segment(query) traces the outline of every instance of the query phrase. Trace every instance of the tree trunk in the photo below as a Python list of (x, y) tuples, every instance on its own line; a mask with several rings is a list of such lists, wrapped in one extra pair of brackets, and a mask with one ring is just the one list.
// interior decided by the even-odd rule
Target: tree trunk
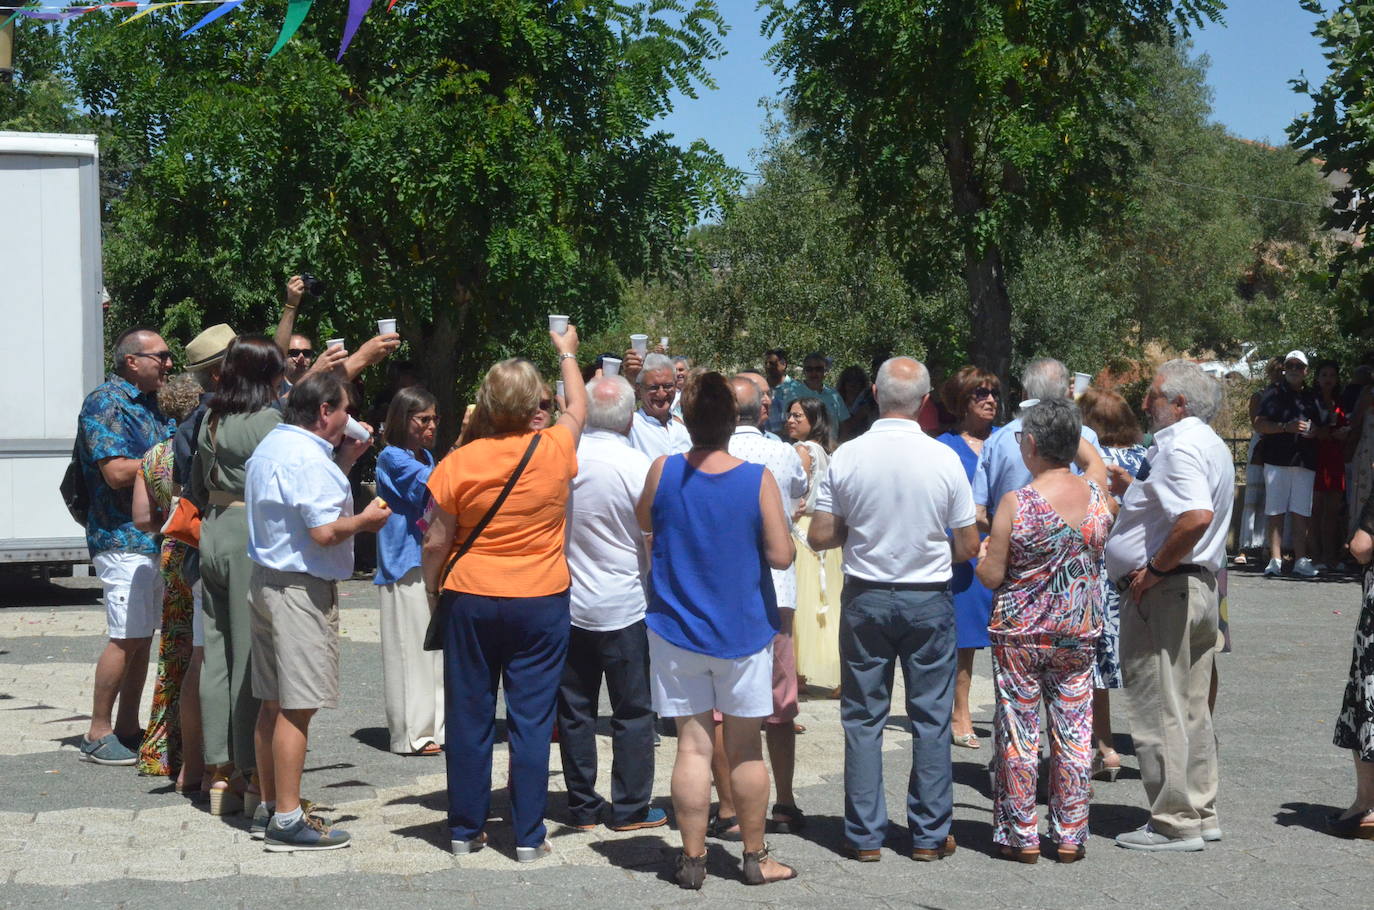
[(439, 422), (435, 444), (436, 458), (442, 458), (457, 437), (461, 423), (462, 411), (458, 401), (456, 383), (458, 362), (457, 329), (452, 308), (441, 304), (435, 307), (435, 314), (431, 330), (418, 338), (409, 338), (411, 349), (415, 352), (426, 386), (436, 397)]
[(1006, 286), (1000, 246), (979, 240), (978, 231), (980, 218), (990, 205), (973, 159), (974, 148), (967, 134), (967, 124), (957, 123), (947, 129), (943, 154), (952, 194), (953, 208), (963, 238), (964, 272), (969, 298), (969, 355), (974, 364), (999, 376), (1004, 388), (1008, 388), (1012, 346), (1011, 325), (1011, 305)]

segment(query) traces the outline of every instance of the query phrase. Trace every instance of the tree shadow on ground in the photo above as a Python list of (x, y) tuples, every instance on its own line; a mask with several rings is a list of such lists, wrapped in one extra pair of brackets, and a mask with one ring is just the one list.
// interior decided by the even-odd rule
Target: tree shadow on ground
[(1324, 834), (1330, 834), (1327, 822), (1328, 817), (1343, 812), (1344, 808), (1330, 805), (1301, 802), (1290, 802), (1282, 805), (1281, 811), (1275, 813), (1274, 819), (1277, 825), (1285, 827), (1300, 827)]
[(102, 591), (99, 586), (87, 587), (70, 587), (36, 579), (20, 578), (0, 576), (0, 609), (11, 607), (22, 609), (40, 607), (86, 606), (101, 603)]

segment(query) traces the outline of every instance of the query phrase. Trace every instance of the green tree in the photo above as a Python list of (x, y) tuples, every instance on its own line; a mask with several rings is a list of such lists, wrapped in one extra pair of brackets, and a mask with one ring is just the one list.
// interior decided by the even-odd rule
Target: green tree
[(302, 319), (317, 337), (337, 334), (356, 342), (372, 334), (372, 319), (392, 315), (430, 387), (441, 393), (447, 430), (453, 433), (454, 389), (470, 382), (494, 357), (544, 348), (541, 329), (546, 312), (568, 312), (590, 329), (613, 313), (624, 279), (664, 269), (684, 232), (723, 201), (732, 177), (718, 155), (701, 143), (683, 150), (649, 124), (670, 107), (670, 93), (711, 84), (704, 63), (719, 54), (724, 25), (713, 0), (627, 4), (601, 0), (546, 3), (539, 0), (414, 0), (392, 14), (371, 15), (341, 63), (333, 62), (344, 6), (320, 4), (285, 52), (266, 59), (281, 19), (280, 4), (251, 4), (185, 40), (179, 34), (201, 12), (167, 11), (124, 29), (96, 16), (76, 20), (66, 33), (66, 57), (81, 101), (92, 114), (108, 118), (126, 160), (138, 161), (107, 217), (106, 275), (125, 320), (151, 320), (183, 335), (221, 319), (246, 332), (275, 324), (275, 300), (286, 276), (304, 268), (327, 280), (331, 294)]
[(1220, 0), (944, 0), (916, 5), (904, 0), (765, 0), (772, 9), (765, 28), (780, 38), (772, 52), (776, 69), (793, 80), (786, 94), (803, 143), (853, 192), (867, 223), (883, 235), (913, 279), (958, 270), (967, 287), (971, 358), (1005, 376), (1012, 361), (1012, 304), (1007, 285), (1007, 248), (1022, 232), (1060, 226), (1071, 230), (1120, 205), (1124, 189), (1146, 149), (1130, 113), (1142, 85), (1138, 57), (1143, 48), (1186, 34), (1190, 28), (1220, 16)]

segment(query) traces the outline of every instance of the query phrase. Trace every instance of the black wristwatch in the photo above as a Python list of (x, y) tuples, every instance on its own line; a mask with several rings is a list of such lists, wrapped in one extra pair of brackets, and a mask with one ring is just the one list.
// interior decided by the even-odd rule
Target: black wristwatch
[(1145, 569), (1152, 575), (1159, 578), (1166, 577), (1167, 573), (1156, 568), (1153, 563), (1153, 558), (1151, 557), (1147, 562)]

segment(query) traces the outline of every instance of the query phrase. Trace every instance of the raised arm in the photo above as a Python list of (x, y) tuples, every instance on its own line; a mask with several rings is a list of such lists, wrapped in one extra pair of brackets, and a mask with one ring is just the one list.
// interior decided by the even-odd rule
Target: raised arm
[(284, 355), (288, 354), (290, 337), (293, 333), (299, 305), (304, 291), (304, 281), (300, 275), (294, 275), (286, 282), (286, 291), (285, 304), (274, 337), (275, 342)]
[(585, 425), (588, 406), (588, 397), (576, 355), (580, 344), (576, 327), (570, 324), (563, 335), (550, 331), (550, 339), (559, 355), (560, 376), (564, 384), (564, 409), (556, 425), (564, 427), (570, 432), (575, 446)]

